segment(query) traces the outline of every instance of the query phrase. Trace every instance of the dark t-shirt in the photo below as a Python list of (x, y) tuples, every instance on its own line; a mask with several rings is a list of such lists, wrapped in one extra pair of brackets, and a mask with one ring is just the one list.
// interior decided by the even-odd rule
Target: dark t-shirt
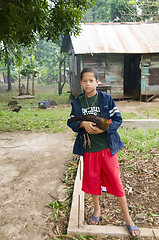
[[(82, 108), (82, 114), (85, 115), (92, 114), (100, 116), (100, 111), (99, 102), (97, 94), (89, 98), (85, 96), (85, 94), (79, 97)], [(88, 143), (87, 142), (86, 149), (84, 149), (84, 152), (96, 152), (101, 151), (105, 149), (109, 148), (108, 142), (107, 141), (105, 132), (98, 134), (89, 134), (89, 136), (91, 143), (91, 149), (88, 145)]]

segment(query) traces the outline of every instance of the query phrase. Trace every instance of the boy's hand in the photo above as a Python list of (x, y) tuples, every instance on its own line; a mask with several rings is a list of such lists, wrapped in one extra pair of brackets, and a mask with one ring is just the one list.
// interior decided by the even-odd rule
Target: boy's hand
[(99, 134), (104, 132), (104, 131), (97, 127), (93, 127), (96, 129), (94, 134)]
[(97, 127), (96, 128), (96, 123), (91, 122), (87, 121), (82, 121), (80, 125), (80, 128), (84, 127), (86, 131), (90, 134), (97, 134), (105, 132), (104, 131), (100, 129)]

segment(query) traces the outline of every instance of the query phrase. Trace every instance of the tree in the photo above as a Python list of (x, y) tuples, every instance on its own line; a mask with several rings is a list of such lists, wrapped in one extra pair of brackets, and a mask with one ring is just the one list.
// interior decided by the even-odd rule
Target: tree
[(6, 66), (3, 58), (0, 62), (0, 71), (3, 77), (3, 81), (6, 82), (7, 82), (6, 75), (7, 75), (7, 71)]
[(0, 41), (7, 41), (11, 40), (15, 43), (27, 45), (31, 44), (36, 38), (37, 32), (40, 36), (40, 38), (45, 38), (50, 39), (56, 43), (60, 36), (70, 33), (79, 34), (80, 24), (83, 18), (83, 13), (91, 7), (96, 0), (59, 0), (51, 0), (49, 5), (48, 0), (7, 0), (9, 1), (0, 0)]
[(42, 81), (45, 81), (47, 78), (47, 83), (51, 83), (52, 81), (56, 81), (58, 77), (59, 64), (60, 48), (59, 46), (51, 41), (38, 40), (36, 47), (35, 47), (33, 52), (34, 52), (36, 62), (37, 62), (38, 71)]
[(29, 45), (36, 40), (36, 33), (42, 31), (44, 26), (48, 11), (48, 4), (47, 0), (10, 0), (6, 1), (0, 0), (0, 35), (1, 49), (0, 53), (1, 55), (1, 59), (4, 58), (5, 62), (8, 67), (8, 72), (7, 76), (8, 84), (8, 91), (11, 90), (11, 86), (10, 67), (15, 62), (15, 58), (17, 58), (17, 53), (22, 45)]
[[(58, 83), (58, 94), (61, 95), (62, 93), (63, 88), (66, 82), (66, 73), (65, 71), (67, 55), (64, 53), (60, 53), (59, 68), (59, 74), (58, 78), (59, 76)], [(63, 84), (62, 81), (62, 71), (63, 73)], [(62, 69), (62, 64), (63, 66), (63, 72)]]
[[(92, 8), (89, 12), (89, 19), (93, 22), (132, 22), (147, 21), (151, 21), (158, 20), (159, 18), (159, 2), (155, 0), (106, 0), (108, 1), (102, 0), (98, 0), (97, 6)], [(87, 18), (87, 14), (85, 18), (86, 20)]]
[(50, 10), (50, 14), (49, 23), (46, 30), (46, 35), (48, 39), (54, 39), (56, 43), (59, 38), (57, 37), (59, 36), (63, 36), (68, 34), (68, 33), (77, 35), (80, 31), (80, 25), (82, 21), (83, 23), (83, 14), (91, 7), (95, 4), (96, 0), (77, 0), (79, 1), (73, 0), (58, 0), (56, 1), (51, 1), (53, 2), (53, 6)]
[(12, 89), (11, 84), (11, 64), (15, 63), (15, 60), (18, 55), (20, 51), (20, 50), (19, 46), (15, 43), (15, 44), (11, 42), (9, 45), (7, 41), (4, 41), (0, 46), (0, 50), (1, 56), (0, 54), (1, 62), (2, 60), (7, 67), (7, 77), (8, 87), (8, 91), (10, 91)]
[(147, 21), (145, 20), (152, 21), (159, 20), (159, 2), (155, 0), (144, 0), (146, 1), (140, 0), (136, 1), (136, 0), (131, 4), (135, 4), (140, 11), (140, 20), (143, 21)]
[(18, 76), (19, 88), (19, 95), (21, 95), (21, 73), (23, 65), (23, 58), (21, 52), (18, 56), (18, 57), (16, 61), (16, 67), (18, 72)]
[(7, 46), (6, 50), (1, 52), (1, 57), (5, 52), (5, 58), (7, 62), (8, 68), (8, 90), (11, 90), (10, 73), (10, 66), (11, 62), (9, 53), (11, 48), (16, 50), (15, 45), (24, 46), (28, 46), (32, 44), (36, 41), (38, 34), (41, 39), (51, 40), (56, 43), (60, 37), (68, 33), (73, 34), (78, 34), (80, 30), (80, 24), (83, 20), (83, 13), (87, 10), (94, 4), (95, 0), (55, 0), (47, 1), (49, 0), (11, 0), (3, 1), (5, 0), (0, 0), (0, 41), (2, 45)]
[(31, 44), (32, 42), (36, 40), (36, 33), (38, 32), (42, 32), (47, 18), (49, 9), (48, 8), (48, 4), (47, 0), (8, 0), (9, 1), (0, 0), (0, 23), (1, 21), (0, 28), (0, 41), (7, 41), (8, 43), (12, 41), (15, 43), (27, 45)]
[[(135, 20), (131, 17), (130, 16), (129, 12), (133, 13), (133, 16), (137, 14), (137, 11), (135, 6), (129, 3), (129, 0), (106, 0), (108, 1), (103, 0), (99, 0), (97, 6), (92, 9), (92, 16), (93, 22), (130, 22)], [(135, 19), (136, 22), (138, 20), (136, 19)], [(129, 16), (126, 15), (128, 15), (129, 13)]]
[(33, 53), (31, 56), (31, 62), (32, 76), (32, 95), (36, 94), (35, 93), (34, 84), (35, 70), (35, 56)]

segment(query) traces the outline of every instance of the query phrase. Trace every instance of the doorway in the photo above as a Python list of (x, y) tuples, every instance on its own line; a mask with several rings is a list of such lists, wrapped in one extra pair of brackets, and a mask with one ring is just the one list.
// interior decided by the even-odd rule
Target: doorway
[(140, 97), (140, 87), (141, 71), (140, 67), (141, 55), (139, 54), (126, 54), (124, 57), (124, 94), (125, 98), (127, 96), (131, 97), (135, 99), (139, 99)]

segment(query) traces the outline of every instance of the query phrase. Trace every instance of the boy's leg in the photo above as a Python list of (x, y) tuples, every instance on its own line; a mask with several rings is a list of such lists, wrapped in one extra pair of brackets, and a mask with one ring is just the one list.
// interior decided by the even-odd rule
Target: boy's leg
[[(131, 217), (130, 217), (128, 208), (127, 203), (126, 197), (124, 196), (122, 197), (117, 197), (118, 200), (123, 212), (126, 225), (134, 226), (134, 224)], [(134, 237), (138, 235), (139, 235), (139, 231), (135, 230), (133, 231), (132, 232), (132, 236)]]
[[(92, 195), (94, 207), (94, 214), (93, 212), (94, 217), (99, 217), (100, 215), (100, 208), (99, 199), (99, 195)], [(99, 223), (96, 221), (92, 221), (90, 222), (94, 225), (97, 225)]]
[(100, 156), (100, 152), (92, 152), (90, 153), (84, 152), (83, 161), (84, 168), (83, 169), (82, 190), (83, 192), (93, 195), (100, 195), (101, 193), (101, 165)]

